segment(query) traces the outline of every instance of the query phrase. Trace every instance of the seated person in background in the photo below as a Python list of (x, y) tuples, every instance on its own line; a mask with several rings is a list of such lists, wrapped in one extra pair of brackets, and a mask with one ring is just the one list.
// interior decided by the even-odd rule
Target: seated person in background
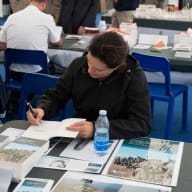
[(62, 4), (61, 12), (60, 14), (59, 25), (62, 26), (63, 26), (64, 33), (68, 33), (82, 35), (86, 32), (85, 31), (84, 27), (95, 27), (96, 25), (95, 20), (96, 22), (96, 15), (99, 9), (99, 0), (64, 0)]
[[(57, 24), (59, 19), (61, 8), (61, 0), (47, 0), (47, 5), (45, 9), (46, 10), (43, 10), (45, 13), (50, 14), (53, 16), (56, 23)], [(10, 4), (12, 12), (14, 13), (20, 10), (25, 8), (29, 4), (29, 0), (10, 0)]]
[(38, 102), (34, 112), (36, 114), (36, 118), (32, 115), (30, 111), (27, 111), (27, 118), (30, 123), (36, 125), (40, 123), (42, 119), (49, 119), (55, 115), (57, 111), (65, 107), (65, 105), (69, 99), (72, 99), (76, 113), (75, 117), (84, 118), (87, 120), (77, 123), (76, 123), (67, 128), (68, 130), (79, 131), (79, 136), (83, 138), (92, 138), (94, 134), (94, 123), (98, 115), (98, 112), (101, 108), (107, 110), (110, 126), (110, 139), (127, 138), (146, 136), (150, 133), (151, 127), (150, 97), (146, 78), (143, 71), (135, 59), (129, 55), (129, 49), (127, 44), (121, 36), (115, 32), (110, 31), (96, 35), (92, 40), (88, 49), (88, 53), (81, 57), (75, 59), (71, 64), (67, 70), (58, 81), (55, 89), (48, 89)]
[(114, 0), (114, 7), (115, 11), (112, 15), (112, 27), (119, 27), (122, 22), (133, 22), (133, 18), (135, 13), (136, 8), (139, 7), (140, 0)]
[[(52, 16), (42, 12), (45, 8), (48, 0), (30, 0), (30, 4), (26, 8), (11, 15), (10, 15), (0, 31), (0, 50), (4, 50), (7, 48), (12, 48), (32, 50), (42, 50), (47, 54), (48, 46), (48, 42), (49, 42), (56, 46), (60, 46), (62, 43), (60, 36), (60, 34)], [(11, 67), (11, 76), (14, 80), (18, 81), (22, 81), (22, 76), (27, 72), (41, 72), (41, 67), (39, 66), (25, 65), (27, 66), (21, 65), (14, 65), (14, 63)], [(19, 97), (19, 92), (12, 92), (8, 100), (7, 112), (12, 111), (12, 107), (13, 108), (17, 107), (11, 105), (16, 104), (15, 100)]]

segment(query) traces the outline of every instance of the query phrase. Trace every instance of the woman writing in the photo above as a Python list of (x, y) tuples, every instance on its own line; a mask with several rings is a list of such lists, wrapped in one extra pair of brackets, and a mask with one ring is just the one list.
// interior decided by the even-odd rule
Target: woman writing
[(49, 89), (41, 97), (37, 104), (37, 108), (35, 108), (36, 118), (34, 118), (30, 111), (27, 111), (27, 115), (28, 119), (31, 124), (38, 124), (43, 119), (48, 119), (54, 116), (58, 110), (64, 108), (68, 100), (72, 99), (74, 107), (76, 112), (75, 117), (84, 118), (87, 120), (76, 123), (67, 128), (70, 130), (79, 131), (79, 136), (83, 138), (92, 138), (94, 134), (94, 123), (98, 115), (98, 112), (101, 108), (107, 110), (110, 126), (109, 133), (111, 139), (131, 138), (135, 137), (146, 136), (150, 133), (151, 127), (150, 99), (149, 92), (145, 76), (143, 71), (135, 59), (128, 54), (129, 50), (128, 45), (120, 35), (115, 32), (106, 32), (95, 36), (89, 46), (88, 52), (81, 57), (74, 60), (66, 71), (58, 81), (55, 89)]

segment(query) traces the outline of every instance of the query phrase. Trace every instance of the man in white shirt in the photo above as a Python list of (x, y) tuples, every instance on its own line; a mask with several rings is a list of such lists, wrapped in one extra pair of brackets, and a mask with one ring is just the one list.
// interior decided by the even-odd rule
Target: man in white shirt
[[(59, 19), (62, 5), (61, 4), (61, 0), (47, 0), (47, 4), (45, 10), (42, 11), (49, 14), (51, 14), (53, 16), (56, 23), (57, 24)], [(9, 0), (11, 9), (12, 11), (12, 13), (14, 13), (20, 10), (25, 8), (29, 4), (29, 0)]]
[(47, 54), (48, 46), (48, 40), (55, 45), (61, 46), (61, 42), (60, 33), (56, 25), (52, 16), (42, 12), (45, 8), (48, 0), (31, 0), (29, 6), (22, 10), (10, 15), (2, 28), (0, 32), (0, 49), (11, 48), (25, 49), (36, 50), (43, 50)]
[[(42, 50), (47, 54), (48, 46), (48, 42), (49, 42), (56, 46), (60, 46), (62, 43), (61, 36), (60, 38), (61, 32), (56, 25), (53, 16), (42, 12), (46, 8), (47, 0), (30, 0), (29, 4), (26, 8), (11, 15), (10, 15), (0, 31), (0, 50), (4, 50), (7, 48), (28, 49), (31, 50)], [(11, 65), (11, 75), (13, 79), (17, 81), (21, 81), (22, 76), (27, 72), (41, 72), (41, 66), (33, 66), (25, 65), (27, 66)]]

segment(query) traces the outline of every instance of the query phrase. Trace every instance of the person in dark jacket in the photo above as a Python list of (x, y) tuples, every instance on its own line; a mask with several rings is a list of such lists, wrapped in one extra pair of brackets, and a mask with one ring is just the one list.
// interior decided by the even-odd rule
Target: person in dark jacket
[(75, 59), (71, 64), (67, 70), (58, 81), (55, 89), (48, 89), (38, 102), (37, 106), (34, 110), (36, 117), (35, 119), (29, 110), (27, 113), (27, 118), (30, 123), (36, 125), (40, 123), (42, 119), (49, 119), (55, 115), (58, 110), (64, 108), (67, 101), (72, 98), (73, 103), (76, 113), (75, 117), (84, 118), (87, 120), (72, 125), (67, 129), (70, 130), (79, 131), (79, 136), (83, 138), (92, 138), (94, 134), (94, 125), (100, 109), (105, 109), (107, 112), (110, 124), (110, 139), (131, 138), (135, 137), (146, 136), (150, 133), (151, 127), (150, 94), (149, 94), (148, 85), (143, 71), (137, 61), (128, 54), (128, 46), (123, 37), (115, 32), (110, 31), (99, 34), (94, 37), (89, 46), (88, 53), (81, 57)]
[(86, 32), (85, 31), (84, 27), (95, 27), (96, 25), (95, 20), (96, 22), (96, 15), (99, 9), (99, 0), (64, 0), (62, 4), (61, 12), (60, 14), (59, 25), (62, 26), (63, 26), (64, 33), (77, 34), (82, 35)]
[(114, 0), (114, 7), (115, 11), (112, 15), (112, 26), (115, 27), (119, 27), (122, 22), (133, 22), (133, 18), (135, 13), (136, 8), (139, 7), (140, 0)]

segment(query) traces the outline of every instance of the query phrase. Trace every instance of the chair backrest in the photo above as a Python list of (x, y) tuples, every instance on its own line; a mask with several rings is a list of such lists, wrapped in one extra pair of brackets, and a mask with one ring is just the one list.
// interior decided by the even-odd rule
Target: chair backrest
[(164, 75), (165, 79), (165, 90), (167, 95), (169, 95), (171, 92), (171, 88), (170, 71), (170, 63), (168, 59), (164, 57), (155, 56), (142, 54), (140, 53), (133, 52), (132, 55), (140, 64), (143, 70), (148, 71), (156, 72), (160, 72)]
[(25, 119), (26, 107), (27, 96), (32, 93), (40, 95), (44, 93), (44, 91), (50, 88), (54, 88), (56, 85), (56, 81), (57, 81), (59, 77), (46, 74), (38, 73), (27, 73), (23, 76), (22, 83), (22, 87), (20, 96), (19, 107), (19, 113), (20, 119)]
[(6, 100), (5, 88), (4, 83), (1, 77), (1, 74), (0, 77), (0, 118), (4, 117), (5, 115)]
[(11, 64), (19, 64), (38, 65), (42, 67), (42, 69), (43, 73), (47, 74), (49, 73), (48, 68), (47, 54), (43, 51), (39, 50), (29, 50), (19, 49), (7, 48), (5, 51), (5, 59), (6, 77), (6, 83), (9, 83), (10, 81), (10, 68)]

